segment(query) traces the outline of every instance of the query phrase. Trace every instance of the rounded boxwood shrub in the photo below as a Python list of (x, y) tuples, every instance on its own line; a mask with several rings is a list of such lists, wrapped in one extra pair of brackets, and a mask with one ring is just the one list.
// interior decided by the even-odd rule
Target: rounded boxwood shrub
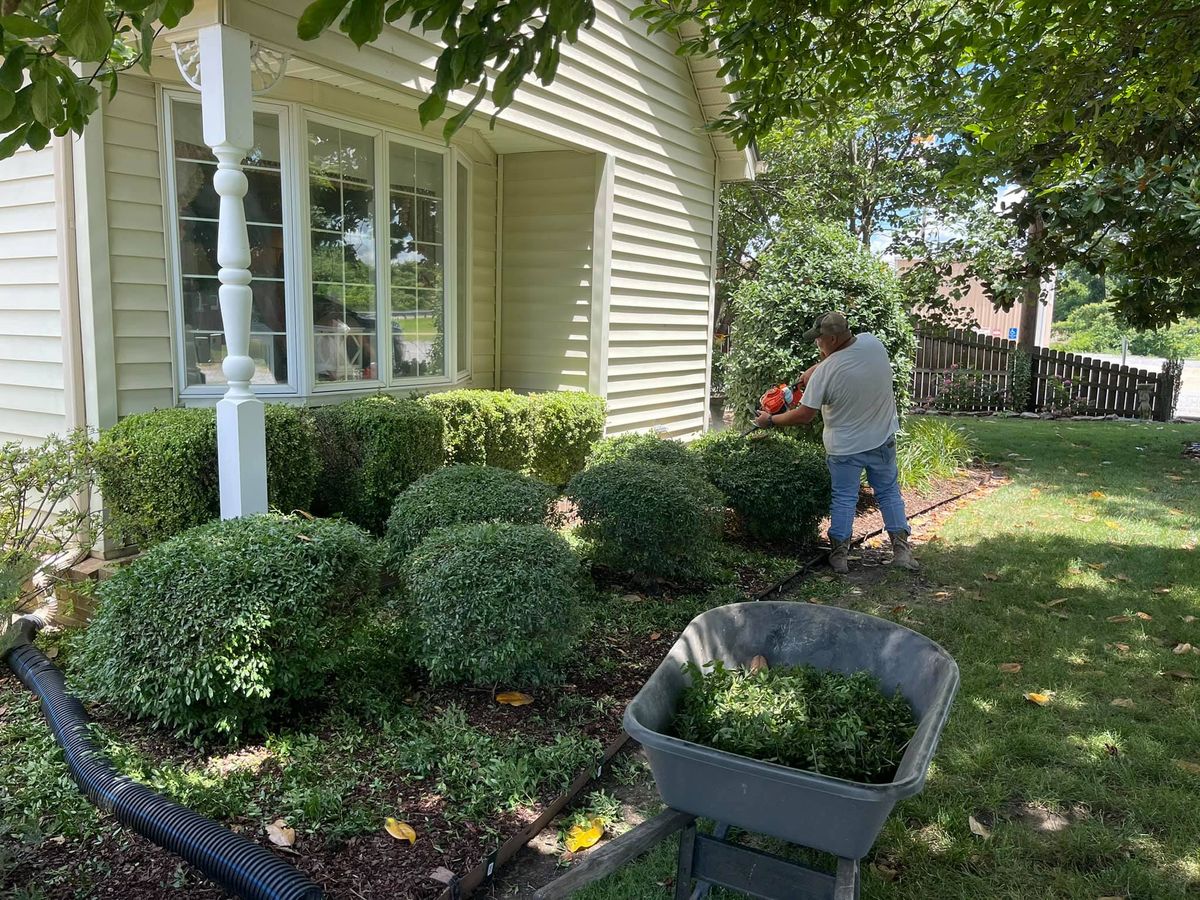
[(424, 476), (398, 496), (388, 520), (385, 540), (393, 563), (397, 563), (434, 529), (453, 525), (495, 522), (532, 525), (558, 519), (550, 509), (558, 494), (545, 483), (513, 471), (486, 466), (457, 465), (442, 469)]
[(508, 391), (465, 389), (427, 395), (419, 401), (442, 416), (444, 426), (445, 459), (448, 465), (459, 464), (486, 465), (519, 471), (525, 468), (529, 462), (532, 426), (529, 397)]
[(697, 455), (708, 480), (725, 494), (748, 535), (763, 541), (806, 541), (814, 536), (817, 524), (828, 511), (831, 493), (830, 480), (824, 452), (819, 445), (774, 433), (758, 432), (747, 438), (732, 430), (704, 435), (690, 445), (690, 450)]
[(532, 421), (530, 469), (531, 473), (542, 480), (557, 486), (565, 484), (573, 475), (582, 470), (593, 445), (602, 437), (606, 420), (606, 405), (602, 397), (580, 392), (551, 392), (530, 395)]
[(915, 346), (906, 298), (897, 275), (854, 240), (843, 228), (802, 220), (783, 229), (759, 258), (757, 277), (741, 282), (734, 295), (733, 343), (725, 363), (727, 406), (734, 409), (736, 422), (741, 426), (767, 387), (784, 381), (791, 382), (820, 358), (814, 343), (801, 338), (819, 314), (837, 309), (846, 313), (853, 332), (872, 332), (886, 347), (892, 360), (898, 410), (907, 410)]
[(395, 497), (422, 475), (440, 468), (443, 462), (442, 419), (436, 412), (415, 401), (378, 395), (314, 409), (314, 418), (318, 433), (318, 448), (322, 463), (314, 500), (314, 511), (321, 515), (342, 515), (359, 525), (377, 533), (382, 532)]
[[(215, 519), (219, 514), (216, 416), (213, 408), (168, 408), (129, 416), (103, 433), (97, 443), (95, 458), (100, 488), (113, 530), (127, 541), (146, 548), (191, 527)], [(272, 507), (286, 511), (310, 508), (319, 464), (314, 423), (305, 409), (279, 404), (267, 404), (264, 411), (267, 458), (268, 501)]]
[(435, 684), (511, 685), (549, 679), (562, 673), (583, 625), (582, 576), (580, 564), (567, 542), (558, 534), (540, 525), (492, 523), (454, 526), (435, 530), (413, 552), (406, 567), (406, 600), (409, 605), (416, 655)]
[(651, 463), (625, 459), (595, 465), (575, 476), (567, 486), (567, 495), (575, 502), (582, 525), (581, 533), (595, 544), (595, 562), (610, 568), (648, 576), (671, 578), (703, 573), (722, 529), (724, 502), (719, 492), (700, 477)]
[(697, 458), (688, 452), (686, 445), (677, 440), (661, 438), (654, 434), (638, 433), (628, 433), (597, 441), (588, 459), (588, 467), (621, 459), (652, 463), (695, 474), (700, 473)]
[(351, 523), (265, 515), (203, 524), (159, 544), (99, 586), (99, 608), (81, 640), (82, 662), (77, 671), (84, 693), (123, 714), (150, 721), (182, 736), (235, 738), (261, 729), (268, 717), (321, 693), (346, 637), (377, 596), (379, 579), (378, 550), (371, 538)]

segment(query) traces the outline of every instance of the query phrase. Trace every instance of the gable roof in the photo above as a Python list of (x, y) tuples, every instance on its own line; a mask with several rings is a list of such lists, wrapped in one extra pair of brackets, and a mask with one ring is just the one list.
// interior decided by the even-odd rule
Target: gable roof
[[(706, 124), (717, 120), (736, 95), (728, 89), (728, 79), (718, 74), (723, 62), (717, 55), (700, 56), (688, 55), (687, 60), (692, 79)], [(727, 133), (720, 131), (711, 131), (710, 136), (718, 161), (718, 176), (721, 182), (753, 180), (758, 172), (759, 160), (756, 148), (751, 144), (744, 149), (739, 149)], [(699, 35), (699, 27), (692, 22), (681, 28), (680, 37), (689, 38)]]

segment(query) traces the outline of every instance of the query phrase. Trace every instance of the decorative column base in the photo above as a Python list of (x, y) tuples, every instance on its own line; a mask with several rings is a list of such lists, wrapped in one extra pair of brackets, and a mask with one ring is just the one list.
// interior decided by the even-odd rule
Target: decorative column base
[(268, 510), (265, 434), (265, 408), (262, 400), (251, 398), (221, 399), (216, 408), (221, 518), (228, 519), (264, 513)]

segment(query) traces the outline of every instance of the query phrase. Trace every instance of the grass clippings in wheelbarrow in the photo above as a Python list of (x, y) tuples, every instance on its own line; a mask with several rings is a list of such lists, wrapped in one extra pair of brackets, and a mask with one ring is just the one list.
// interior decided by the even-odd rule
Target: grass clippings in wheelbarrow
[(719, 660), (703, 668), (689, 662), (684, 667), (693, 682), (683, 693), (672, 727), (676, 736), (723, 751), (858, 782), (883, 783), (891, 781), (917, 725), (911, 707), (901, 694), (886, 695), (875, 677), (864, 671), (848, 675), (802, 666), (769, 668), (759, 656), (749, 668), (728, 668)]

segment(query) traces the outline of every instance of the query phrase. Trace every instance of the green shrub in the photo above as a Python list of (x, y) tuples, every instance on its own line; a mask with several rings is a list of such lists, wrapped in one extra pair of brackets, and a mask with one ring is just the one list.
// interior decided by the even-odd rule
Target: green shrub
[(261, 729), (268, 717), (321, 693), (344, 640), (377, 595), (379, 570), (376, 545), (367, 535), (349, 523), (268, 515), (215, 522), (197, 527), (159, 544), (99, 586), (100, 607), (81, 640), (83, 660), (78, 670), (85, 694), (125, 715), (148, 720), (184, 736), (233, 738)]
[(417, 402), (379, 395), (314, 409), (322, 467), (317, 483), (313, 509), (321, 515), (343, 515), (355, 523), (376, 533), (382, 532), (395, 497), (422, 475), (441, 467), (443, 461), (442, 420), (438, 413)]
[(596, 465), (575, 476), (567, 487), (567, 494), (577, 505), (582, 535), (595, 543), (595, 561), (610, 568), (653, 577), (679, 577), (704, 573), (711, 553), (719, 539), (723, 519), (724, 501), (719, 492), (698, 476), (646, 462), (620, 459)]
[(443, 420), (446, 461), (447, 465), (460, 464), (486, 465), (518, 471), (525, 469), (529, 461), (532, 430), (530, 402), (528, 397), (511, 392), (466, 389), (433, 394), (423, 397), (420, 402), (437, 412)]
[(458, 525), (433, 531), (411, 555), (406, 568), (406, 585), (418, 659), (427, 668), (431, 682), (507, 686), (552, 678), (563, 670), (583, 625), (581, 566), (565, 539), (541, 525), (489, 524)]
[(393, 563), (397, 563), (436, 528), (454, 525), (499, 522), (515, 524), (544, 524), (549, 517), (554, 525), (558, 523), (550, 509), (558, 494), (547, 485), (523, 474), (493, 467), (460, 465), (445, 468), (424, 476), (398, 496), (387, 523), (386, 541)]
[(690, 446), (698, 455), (704, 472), (709, 481), (725, 494), (748, 535), (762, 541), (806, 541), (814, 537), (817, 524), (828, 511), (831, 493), (830, 480), (823, 450), (813, 442), (796, 440), (780, 434), (760, 432), (745, 438), (733, 430), (704, 435)]
[(588, 467), (621, 459), (658, 464), (675, 470), (699, 474), (699, 467), (696, 459), (687, 449), (686, 445), (677, 440), (661, 438), (653, 434), (637, 433), (627, 433), (599, 441), (594, 446), (588, 460)]
[(742, 425), (766, 388), (782, 381), (791, 382), (820, 358), (814, 343), (801, 337), (819, 314), (833, 310), (844, 311), (854, 332), (872, 332), (884, 345), (891, 356), (898, 410), (907, 410), (915, 348), (904, 292), (896, 275), (840, 227), (803, 221), (787, 226), (760, 257), (757, 277), (741, 282), (733, 298), (735, 312), (732, 347), (725, 365), (727, 384), (727, 407), (733, 407), (736, 421)]
[(974, 455), (974, 448), (971, 439), (961, 427), (944, 419), (931, 417), (912, 416), (907, 419), (901, 432), (897, 437), (897, 463), (901, 488), (923, 488), (935, 480), (953, 477), (969, 465)]
[[(97, 444), (95, 458), (100, 487), (112, 528), (125, 540), (145, 548), (196, 525), (215, 519), (220, 513), (215, 409), (208, 408), (169, 408), (129, 416), (102, 434)], [(270, 506), (287, 512), (310, 507), (319, 464), (313, 420), (304, 409), (279, 404), (265, 406), (268, 495)]]
[(537, 477), (553, 485), (563, 485), (575, 474), (582, 470), (593, 444), (602, 437), (606, 419), (606, 406), (603, 399), (594, 395), (578, 392), (553, 392), (531, 395), (532, 431), (532, 450), (529, 469)]

